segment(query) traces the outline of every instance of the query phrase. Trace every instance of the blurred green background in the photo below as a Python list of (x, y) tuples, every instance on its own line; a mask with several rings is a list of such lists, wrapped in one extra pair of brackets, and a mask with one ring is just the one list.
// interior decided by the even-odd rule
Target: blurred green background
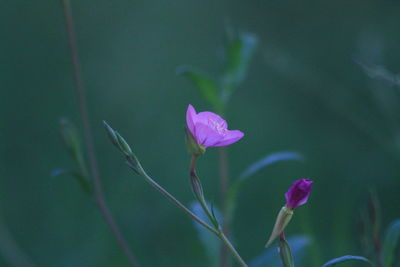
[[(191, 102), (199, 111), (210, 109), (190, 82), (176, 75), (176, 68), (182, 65), (196, 66), (215, 77), (221, 68), (222, 51), (226, 24), (258, 36), (258, 46), (245, 81), (234, 94), (226, 115), (231, 129), (240, 129), (246, 134), (244, 139), (229, 147), (230, 171), (232, 179), (253, 162), (270, 153), (280, 151), (296, 151), (304, 154), (305, 162), (282, 162), (262, 170), (246, 183), (239, 195), (237, 214), (234, 224), (235, 245), (248, 262), (264, 251), (264, 244), (272, 228), (276, 214), (284, 203), (283, 194), (294, 180), (308, 176), (316, 182), (308, 205), (297, 209), (286, 235), (309, 234), (313, 241), (307, 253), (308, 266), (318, 266), (331, 258), (347, 254), (362, 255), (358, 242), (357, 222), (360, 211), (365, 205), (369, 188), (375, 188), (382, 204), (382, 223), (384, 227), (399, 216), (400, 129), (399, 86), (384, 80), (371, 77), (353, 59), (381, 66), (394, 73), (399, 71), (399, 45), (400, 2), (392, 0), (286, 1), (267, 0), (239, 1), (197, 1), (92, 0), (72, 2), (80, 55), (88, 98), (91, 121), (106, 199), (123, 233), (143, 266), (208, 266), (205, 252), (190, 219), (129, 169), (107, 138), (101, 122), (105, 119), (127, 139), (149, 173), (186, 205), (192, 201), (187, 172), (190, 158), (186, 151), (182, 129), (187, 105)], [(130, 266), (91, 199), (84, 194), (76, 181), (69, 177), (49, 177), (53, 169), (75, 167), (61, 142), (58, 132), (58, 118), (67, 117), (81, 129), (62, 9), (59, 1), (0, 1), (1, 32), (0, 55), (0, 201), (2, 251), (0, 266), (7, 266), (7, 231), (36, 266)], [(199, 174), (203, 181), (207, 198), (219, 206), (217, 148), (211, 148), (198, 162)]]

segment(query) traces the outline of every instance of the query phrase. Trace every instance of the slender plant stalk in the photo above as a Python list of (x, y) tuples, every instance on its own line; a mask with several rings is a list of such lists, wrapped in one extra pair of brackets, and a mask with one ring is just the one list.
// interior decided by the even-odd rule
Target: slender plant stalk
[[(226, 148), (220, 148), (218, 157), (219, 161), (219, 170), (220, 192), (220, 196), (222, 211), (223, 221), (222, 228), (225, 235), (229, 238), (230, 237), (231, 219), (230, 221), (231, 214), (229, 214), (227, 199), (228, 197), (227, 193), (229, 189), (229, 172), (227, 152)], [(221, 246), (220, 251), (220, 267), (225, 267), (229, 266), (229, 260), (227, 248), (226, 246)]]
[(247, 265), (236, 250), (230, 242), (223, 232), (224, 231), (220, 231), (219, 235), (218, 235), (223, 242), (226, 246), (231, 252), (235, 258), (242, 267), (247, 267)]
[[(221, 229), (216, 229), (211, 226), (205, 222), (193, 213), (185, 206), (165, 189), (161, 186), (155, 181), (142, 169), (141, 172), (146, 181), (153, 187), (160, 192), (173, 203), (183, 210), (187, 214), (191, 217), (196, 221), (220, 238), (220, 239), (231, 252), (235, 258), (242, 267), (247, 267), (247, 265), (233, 246), (227, 238)], [(131, 164), (129, 161), (128, 164), (133, 169)], [(192, 159), (192, 165), (194, 162)]]
[(86, 98), (84, 85), (83, 84), (81, 73), (81, 68), (76, 41), (76, 36), (74, 31), (72, 14), (70, 2), (69, 0), (62, 0), (63, 9), (64, 9), (65, 20), (69, 46), (73, 63), (73, 66), (75, 82), (76, 95), (78, 99), (79, 109), (83, 127), (84, 141), (87, 150), (94, 187), (94, 194), (96, 203), (101, 213), (120, 246), (127, 257), (131, 265), (135, 267), (139, 267), (137, 260), (120, 231), (106, 203), (101, 183), (99, 170), (96, 157), (93, 139), (90, 128), (89, 117)]
[(211, 226), (198, 217), (166, 190), (148, 175), (133, 152), (129, 145), (121, 135), (110, 127), (106, 122), (103, 123), (112, 142), (117, 149), (124, 154), (128, 166), (137, 174), (141, 176), (153, 187), (161, 193), (174, 204), (180, 208), (192, 218), (208, 230), (215, 234), (227, 247), (238, 261), (242, 267), (247, 267), (247, 265), (226, 237), (213, 213), (208, 209), (204, 195), (200, 179), (197, 177), (195, 168), (197, 156), (192, 156), (190, 167), (190, 172), (192, 189), (194, 194), (198, 200), (207, 216), (213, 224), (213, 226)]
[[(184, 205), (165, 189), (154, 180), (145, 172), (143, 168), (141, 168), (140, 173), (150, 185), (161, 193), (168, 199), (173, 203), (180, 208), (187, 214), (204, 227), (215, 234), (218, 235), (218, 231), (202, 220), (198, 217), (192, 212)], [(128, 158), (128, 165), (132, 168), (130, 169), (135, 170), (134, 166), (133, 168), (133, 164)]]
[[(233, 246), (226, 235), (225, 234), (223, 230), (219, 227), (218, 229), (214, 229), (218, 232), (216, 234), (224, 244), (225, 251), (226, 255), (228, 251), (230, 251), (239, 264), (243, 267), (247, 267), (247, 265), (240, 255)], [(190, 167), (190, 175), (194, 175), (197, 176), (195, 168), (196, 164), (195, 165), (197, 158), (196, 156), (192, 156)], [(207, 206), (203, 205), (202, 206), (203, 210), (204, 210), (208, 217), (210, 217), (210, 220), (213, 220), (212, 215)], [(223, 264), (227, 264), (229, 263), (227, 255), (226, 256), (227, 260)], [(224, 198), (227, 194), (227, 190), (224, 194)], [(226, 190), (228, 189), (227, 187)]]
[(286, 240), (285, 234), (284, 231), (282, 231), (279, 236), (279, 239), (282, 240)]

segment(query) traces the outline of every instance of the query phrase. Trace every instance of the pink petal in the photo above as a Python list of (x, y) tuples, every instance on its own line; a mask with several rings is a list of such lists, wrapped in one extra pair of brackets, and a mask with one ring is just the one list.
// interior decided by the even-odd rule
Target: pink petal
[(214, 146), (218, 143), (225, 137), (210, 127), (206, 124), (204, 124), (199, 122), (195, 124), (195, 131), (194, 135), (197, 142), (202, 145), (206, 147)]
[(196, 115), (195, 123), (200, 122), (204, 124), (208, 124), (209, 122), (209, 120), (211, 120), (219, 124), (221, 124), (225, 125), (226, 128), (227, 126), (227, 124), (225, 120), (223, 119), (218, 115), (212, 112), (204, 111), (206, 112), (201, 112)]
[(193, 106), (189, 104), (187, 109), (186, 116), (186, 120), (187, 126), (189, 130), (192, 134), (193, 136), (195, 133), (195, 118), (197, 115), (195, 110)]
[(241, 139), (244, 135), (244, 133), (238, 130), (228, 130), (224, 138), (214, 145), (213, 146), (217, 147), (226, 146), (236, 142)]

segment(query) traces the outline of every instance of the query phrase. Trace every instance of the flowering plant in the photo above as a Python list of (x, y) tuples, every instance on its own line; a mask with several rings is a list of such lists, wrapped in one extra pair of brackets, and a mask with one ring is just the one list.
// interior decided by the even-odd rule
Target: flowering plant
[[(232, 235), (230, 227), (235, 207), (236, 195), (243, 182), (255, 173), (268, 165), (281, 160), (300, 159), (299, 155), (295, 153), (279, 153), (267, 156), (249, 167), (231, 184), (228, 178), (226, 149), (221, 148), (232, 144), (242, 139), (244, 135), (241, 130), (228, 130), (228, 123), (219, 115), (210, 111), (205, 111), (198, 113), (192, 105), (188, 105), (186, 112), (186, 142), (192, 157), (189, 172), (191, 188), (194, 195), (197, 200), (190, 210), (172, 194), (154, 180), (145, 170), (128, 143), (121, 135), (104, 121), (104, 126), (112, 143), (123, 155), (129, 167), (195, 221), (196, 225), (202, 227), (200, 231), (206, 231), (215, 235), (222, 244), (219, 257), (221, 267), (230, 266), (228, 251), (240, 266), (248, 266), (246, 262), (230, 240)], [(93, 145), (90, 134), (83, 87), (80, 80), (79, 67), (72, 28), (72, 20), (68, 1), (64, 0), (67, 25), (70, 36), (70, 46), (73, 52), (76, 71), (77, 86), (84, 125), (85, 143), (89, 156), (91, 168), (87, 166), (77, 134), (71, 125), (65, 121), (61, 124), (62, 136), (68, 149), (79, 169), (71, 173), (82, 185), (86, 193), (93, 196), (106, 221), (129, 260), (132, 266), (140, 265), (127, 244), (109, 211), (102, 192)], [(180, 74), (189, 78), (198, 88), (202, 95), (217, 113), (224, 114), (230, 98), (245, 76), (249, 62), (257, 42), (255, 36), (248, 34), (240, 34), (227, 44), (228, 58), (225, 68), (220, 78), (220, 83), (206, 78), (189, 69), (180, 70)], [(285, 195), (286, 203), (281, 209), (277, 217), (270, 237), (266, 246), (271, 245), (274, 240), (279, 237), (279, 253), (283, 267), (294, 267), (294, 258), (289, 243), (286, 239), (284, 231), (292, 217), (295, 209), (307, 203), (313, 186), (313, 181), (306, 179), (300, 179), (293, 183)], [(219, 152), (221, 195), (221, 212), (210, 206), (206, 199), (202, 183), (196, 172), (196, 163), (199, 156), (205, 153), (206, 147), (220, 147)], [(386, 262), (392, 263), (391, 255), (396, 251), (396, 242), (390, 237), (399, 233), (400, 223), (395, 223), (390, 228), (390, 234), (386, 243), (388, 248), (384, 251)], [(331, 266), (340, 262), (351, 260), (358, 260), (371, 263), (368, 259), (358, 256), (344, 256), (328, 262), (322, 266)], [(380, 240), (376, 229), (374, 237), (374, 243), (378, 252), (376, 262), (381, 264)], [(378, 225), (376, 218), (374, 215), (374, 225)], [(212, 247), (207, 241), (206, 246)], [(216, 214), (221, 214), (221, 218)]]

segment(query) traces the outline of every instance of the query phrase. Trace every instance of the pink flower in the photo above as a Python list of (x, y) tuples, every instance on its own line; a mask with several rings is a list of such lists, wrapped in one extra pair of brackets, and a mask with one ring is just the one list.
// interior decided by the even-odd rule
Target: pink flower
[(309, 196), (311, 192), (313, 182), (311, 180), (307, 179), (301, 179), (294, 182), (289, 189), (285, 194), (286, 202), (286, 206), (290, 209), (292, 210), (296, 208), (301, 205), (305, 204), (308, 200)]
[(228, 127), (227, 122), (218, 115), (214, 113), (206, 111), (197, 114), (193, 106), (189, 104), (186, 115), (186, 120), (187, 126), (189, 130), (193, 137), (199, 145), (206, 147), (217, 147), (226, 146), (236, 142), (241, 139), (244, 135), (241, 131), (237, 130), (228, 130), (227, 127)]

